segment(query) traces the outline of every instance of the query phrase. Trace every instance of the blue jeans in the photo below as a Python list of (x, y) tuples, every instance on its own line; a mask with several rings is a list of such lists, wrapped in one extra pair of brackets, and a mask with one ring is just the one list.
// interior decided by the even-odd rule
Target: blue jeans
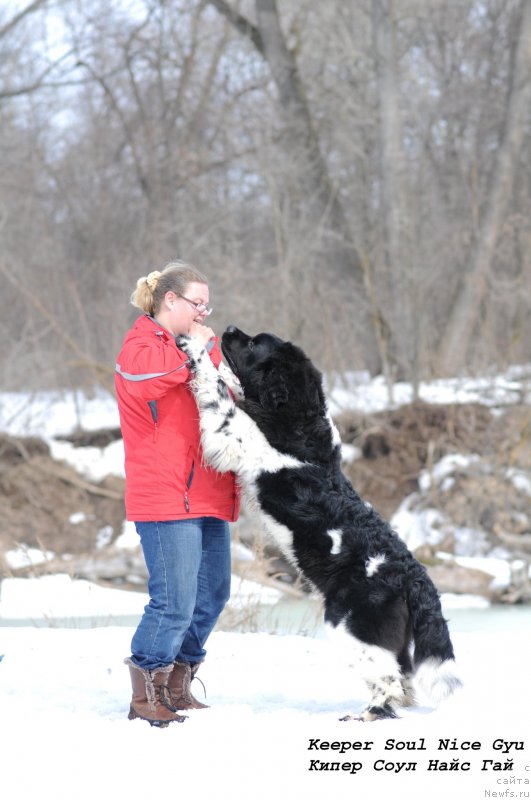
[(151, 670), (172, 663), (176, 660), (194, 663), (202, 661), (206, 653), (204, 645), (230, 595), (231, 560), (229, 527), (226, 522), (212, 517), (203, 517), (194, 519), (159, 522), (135, 522), (140, 539), (149, 575), (148, 586), (150, 600), (131, 642), (132, 661), (142, 668)]

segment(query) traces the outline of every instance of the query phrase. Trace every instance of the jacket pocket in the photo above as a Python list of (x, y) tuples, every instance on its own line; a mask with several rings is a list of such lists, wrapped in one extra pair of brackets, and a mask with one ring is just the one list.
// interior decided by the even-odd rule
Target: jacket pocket
[(148, 406), (150, 410), (151, 415), (154, 426), (153, 441), (156, 442), (158, 437), (158, 408), (156, 400), (148, 401)]
[(188, 514), (190, 512), (189, 493), (191, 488), (194, 476), (195, 465), (195, 461), (194, 457), (193, 448), (190, 448), (187, 460), (186, 461), (187, 466), (185, 472), (185, 478), (184, 501), (185, 509)]

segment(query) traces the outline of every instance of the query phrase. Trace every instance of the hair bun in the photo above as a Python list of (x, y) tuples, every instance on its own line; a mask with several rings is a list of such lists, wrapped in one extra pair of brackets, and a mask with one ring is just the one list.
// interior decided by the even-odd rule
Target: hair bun
[(153, 271), (146, 277), (145, 281), (150, 291), (153, 293), (155, 290), (159, 280), (162, 274), (160, 271)]

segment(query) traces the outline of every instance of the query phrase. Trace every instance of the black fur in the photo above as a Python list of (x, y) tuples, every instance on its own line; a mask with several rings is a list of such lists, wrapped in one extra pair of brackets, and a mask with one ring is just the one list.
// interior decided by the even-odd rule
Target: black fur
[[(238, 409), (253, 420), (273, 450), (299, 460), (300, 465), (258, 470), (253, 479), (252, 493), (262, 512), (290, 533), (291, 543), (289, 555), (303, 574), (324, 597), (325, 619), (333, 626), (343, 625), (362, 645), (374, 645), (395, 655), (398, 675), (376, 674), (366, 680), (373, 696), (362, 719), (377, 719), (394, 716), (393, 706), (411, 700), (409, 678), (417, 667), (428, 660), (436, 667), (453, 660), (454, 654), (447, 626), (442, 616), (438, 593), (423, 567), (382, 517), (359, 497), (341, 470), (340, 442), (327, 411), (321, 375), (301, 349), (270, 334), (262, 333), (252, 338), (231, 325), (222, 336), (222, 351), (243, 388), (244, 398), (236, 402)], [(231, 435), (232, 413), (225, 411), (217, 431)], [(441, 694), (449, 694), (460, 682), (453, 675), (440, 678), (445, 685)], [(338, 530), (340, 534), (340, 548), (333, 538)], [(410, 645), (415, 644), (413, 663)], [(365, 661), (372, 662), (368, 649)], [(203, 411), (209, 403), (203, 400)]]

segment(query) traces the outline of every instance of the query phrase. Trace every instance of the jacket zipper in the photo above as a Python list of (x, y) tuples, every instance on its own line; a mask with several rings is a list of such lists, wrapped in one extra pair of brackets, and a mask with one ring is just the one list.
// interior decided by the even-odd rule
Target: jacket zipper
[(194, 461), (192, 461), (190, 472), (187, 480), (184, 495), (184, 502), (185, 508), (188, 514), (190, 511), (189, 498), (188, 493), (190, 489), (193, 480), (194, 474)]

